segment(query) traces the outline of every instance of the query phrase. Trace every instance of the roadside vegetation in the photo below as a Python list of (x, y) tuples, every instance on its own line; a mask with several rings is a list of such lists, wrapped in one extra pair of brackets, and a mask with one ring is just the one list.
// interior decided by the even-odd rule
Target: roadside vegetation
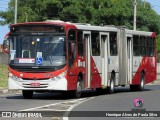
[[(132, 0), (33, 0), (19, 0), (18, 3), (18, 15), (17, 22), (23, 22), (44, 21), (49, 19), (52, 20), (61, 20), (71, 22), (85, 23), (89, 23), (95, 25), (108, 25), (125, 26), (130, 29), (133, 29), (134, 1)], [(159, 34), (160, 32), (160, 15), (159, 15), (153, 10), (151, 5), (147, 2), (143, 0), (138, 0), (137, 7), (137, 28), (138, 30), (153, 31)], [(6, 24), (13, 24), (14, 22), (14, 8), (15, 0), (10, 0), (9, 5), (7, 11), (0, 11), (0, 18), (4, 19), (0, 19), (0, 23), (1, 25)]]
[(7, 83), (8, 78), (7, 80), (8, 76), (8, 66), (6, 65), (0, 64), (0, 89), (5, 88), (7, 88), (7, 85), (8, 81)]

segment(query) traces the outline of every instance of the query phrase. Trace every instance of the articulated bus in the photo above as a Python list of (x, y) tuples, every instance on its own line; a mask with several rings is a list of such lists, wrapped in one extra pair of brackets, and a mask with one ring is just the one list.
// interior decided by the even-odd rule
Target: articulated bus
[(43, 91), (57, 91), (68, 92), (75, 97), (80, 97), (82, 91), (89, 89), (93, 89), (98, 91), (105, 90), (109, 93), (113, 93), (115, 87), (129, 85), (131, 90), (143, 90), (145, 84), (152, 82), (156, 79), (156, 64), (157, 60), (156, 51), (156, 34), (153, 32), (136, 31), (127, 29), (123, 27), (109, 26), (95, 26), (88, 24), (74, 23), (52, 20), (48, 20), (44, 22), (31, 22), (14, 24), (10, 26), (10, 32), (5, 37), (3, 48), (9, 55), (9, 66), (8, 85), (10, 90), (22, 90), (23, 98), (32, 98), (34, 92)]

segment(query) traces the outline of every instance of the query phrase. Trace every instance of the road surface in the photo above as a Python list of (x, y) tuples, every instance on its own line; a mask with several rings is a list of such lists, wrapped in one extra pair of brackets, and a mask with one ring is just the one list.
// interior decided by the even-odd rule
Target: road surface
[[(111, 95), (107, 94), (99, 94), (95, 91), (87, 91), (82, 94), (82, 98), (78, 99), (72, 99), (68, 97), (62, 95), (64, 94), (56, 93), (46, 93), (48, 94), (40, 93), (34, 94), (33, 98), (31, 99), (23, 99), (22, 95), (20, 93), (16, 94), (8, 95), (10, 94), (2, 95), (0, 97), (0, 110), (3, 111), (94, 111), (98, 113), (99, 115), (98, 111), (130, 111), (133, 109), (135, 109), (134, 102), (135, 99), (143, 99), (143, 105), (141, 109), (148, 111), (160, 111), (160, 86), (158, 85), (147, 85), (146, 87), (145, 85), (145, 90), (141, 92), (130, 92), (129, 87), (120, 87), (116, 88), (115, 93)], [(100, 117), (87, 117), (87, 118), (79, 116), (75, 117), (63, 117), (65, 118), (59, 117), (57, 118), (50, 116), (50, 118), (44, 118), (42, 119), (57, 120), (109, 120), (116, 120), (116, 118)], [(141, 118), (129, 118), (134, 120), (138, 120), (143, 119)], [(117, 118), (117, 120), (121, 120), (125, 119), (127, 120), (128, 118)], [(153, 119), (151, 118), (142, 118), (144, 119), (143, 120), (147, 119), (148, 120)], [(154, 120), (159, 120), (160, 118), (154, 118)], [(94, 113), (93, 116), (97, 116)]]

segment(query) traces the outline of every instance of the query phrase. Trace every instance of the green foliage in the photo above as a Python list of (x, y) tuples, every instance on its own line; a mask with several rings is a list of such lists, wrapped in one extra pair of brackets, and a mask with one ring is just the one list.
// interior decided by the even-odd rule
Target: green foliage
[(8, 72), (8, 66), (6, 65), (0, 64), (0, 89), (3, 88), (7, 88)]
[[(126, 26), (130, 29), (133, 29), (133, 17), (134, 1), (132, 0), (33, 0), (19, 0), (18, 3), (18, 22), (44, 21), (48, 19), (58, 19), (66, 21), (75, 22), (86, 23), (90, 23), (96, 25), (107, 25)], [(158, 34), (160, 34), (160, 16), (152, 9), (150, 4), (142, 0), (137, 0), (138, 2), (137, 11), (137, 29), (140, 30), (150, 31), (154, 31)], [(14, 12), (15, 0), (10, 0), (9, 4), (8, 11), (0, 11), (0, 17), (4, 19), (0, 21), (1, 26), (2, 25), (7, 24), (12, 24), (14, 21)]]
[[(65, 21), (76, 22), (89, 23), (97, 25), (107, 25), (126, 26), (131, 29), (133, 29), (133, 15), (134, 1), (132, 0), (33, 0), (21, 0), (19, 1), (18, 2), (18, 22), (45, 21), (43, 20), (52, 19), (60, 19)], [(138, 4), (137, 23), (137, 27), (139, 30), (154, 31), (159, 34), (160, 32), (160, 16), (156, 14), (156, 12), (152, 9), (150, 4), (145, 2), (142, 0), (138, 0)], [(0, 11), (0, 17), (4, 19), (5, 20), (0, 21), (0, 24), (12, 24), (14, 21), (14, 5), (15, 0), (10, 0), (8, 11)]]
[[(40, 21), (44, 21), (48, 19), (58, 19), (71, 22), (88, 23), (96, 25), (108, 25), (125, 26), (129, 28), (129, 29), (133, 29), (133, 17), (134, 1), (132, 0), (19, 0), (18, 3), (18, 22), (25, 22)], [(137, 12), (137, 30), (153, 31), (157, 33), (158, 34), (160, 34), (160, 16), (152, 9), (150, 4), (142, 0), (136, 0), (138, 1)], [(0, 22), (1, 25), (10, 24), (14, 23), (14, 12), (15, 0), (10, 0), (9, 4), (8, 11), (0, 11), (0, 16), (2, 19)], [(158, 44), (158, 49), (160, 49), (160, 44), (159, 46)], [(160, 52), (160, 50), (157, 51)], [(159, 40), (158, 43), (159, 44)]]
[(145, 3), (141, 1), (139, 1), (138, 6), (139, 4), (138, 8), (139, 9), (137, 10), (141, 12), (138, 12), (137, 19), (137, 26), (139, 30), (142, 30), (156, 32), (158, 35), (160, 32), (160, 16), (158, 15), (157, 14), (151, 7), (149, 3)]

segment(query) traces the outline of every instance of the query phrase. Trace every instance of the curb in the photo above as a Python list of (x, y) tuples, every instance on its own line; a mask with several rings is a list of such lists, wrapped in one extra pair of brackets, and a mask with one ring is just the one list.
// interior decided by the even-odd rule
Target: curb
[(0, 95), (9, 94), (16, 93), (20, 93), (22, 91), (18, 90), (12, 90), (4, 89), (0, 89)]
[(4, 94), (8, 93), (8, 90), (6, 89), (2, 90), (0, 90), (0, 94)]

